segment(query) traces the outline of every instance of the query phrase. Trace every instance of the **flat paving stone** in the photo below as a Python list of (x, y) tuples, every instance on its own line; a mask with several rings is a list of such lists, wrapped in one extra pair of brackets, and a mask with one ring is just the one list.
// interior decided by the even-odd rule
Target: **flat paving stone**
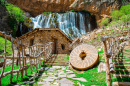
[(61, 75), (59, 74), (65, 74), (64, 71), (62, 71), (57, 74)]
[(77, 76), (75, 74), (71, 74), (66, 76), (69, 78), (72, 78)]
[(54, 82), (53, 84), (59, 86), (59, 83), (58, 82)]
[(58, 75), (59, 78), (65, 78), (67, 76), (65, 75)]
[(87, 82), (87, 80), (83, 78), (71, 78), (77, 80), (84, 82)]
[(47, 84), (52, 84), (49, 82), (37, 82), (38, 84), (42, 84), (43, 85), (49, 83)]
[(58, 79), (58, 77), (54, 77), (56, 76), (52, 77), (48, 77), (48, 78), (53, 79)]
[(27, 83), (32, 84), (36, 82), (34, 81), (26, 81), (22, 83)]
[(67, 70), (65, 71), (70, 72), (72, 70)]
[(65, 78), (62, 79), (58, 82), (62, 85), (60, 86), (75, 86), (73, 84), (75, 83)]
[(59, 69), (63, 68), (60, 66), (52, 66), (52, 68)]
[(50, 81), (51, 82), (55, 80), (51, 78), (45, 78), (47, 79), (43, 79), (43, 81)]

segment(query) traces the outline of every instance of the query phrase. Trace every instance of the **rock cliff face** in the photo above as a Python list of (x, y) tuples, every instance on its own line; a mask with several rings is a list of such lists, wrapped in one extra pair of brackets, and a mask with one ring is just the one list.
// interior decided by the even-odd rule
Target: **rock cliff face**
[(7, 33), (7, 35), (10, 31), (11, 32), (10, 26), (8, 24), (9, 19), (7, 15), (6, 8), (4, 7), (0, 4), (0, 31), (3, 31)]
[(121, 5), (121, 1), (123, 0), (7, 0), (8, 2), (18, 6), (22, 9), (28, 12), (32, 15), (35, 16), (40, 14), (44, 12), (63, 12), (71, 10), (76, 11), (80, 11), (85, 10), (90, 12), (91, 14), (96, 15), (96, 19), (100, 19), (102, 15), (110, 15), (110, 12), (115, 9), (119, 9)]

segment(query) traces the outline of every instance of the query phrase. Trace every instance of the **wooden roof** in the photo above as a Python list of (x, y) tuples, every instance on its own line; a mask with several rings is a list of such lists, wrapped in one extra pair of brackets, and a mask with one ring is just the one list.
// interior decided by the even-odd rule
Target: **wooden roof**
[(41, 30), (45, 31), (54, 30), (58, 31), (63, 35), (70, 41), (72, 42), (73, 40), (68, 37), (65, 33), (58, 28), (35, 28), (35, 29), (19, 37), (18, 39), (22, 39), (37, 32)]

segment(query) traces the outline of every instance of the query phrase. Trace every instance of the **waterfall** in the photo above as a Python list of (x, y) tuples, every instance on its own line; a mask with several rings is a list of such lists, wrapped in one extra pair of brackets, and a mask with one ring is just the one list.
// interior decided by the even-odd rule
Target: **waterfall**
[(36, 28), (58, 28), (60, 29), (67, 35), (71, 38), (73, 39), (73, 38), (81, 36), (82, 34), (86, 34), (88, 32), (86, 31), (91, 31), (91, 25), (89, 19), (90, 15), (88, 13), (82, 12), (68, 12), (66, 13), (44, 13), (35, 17), (31, 17), (31, 21), (32, 19), (34, 26), (33, 25), (34, 30)]

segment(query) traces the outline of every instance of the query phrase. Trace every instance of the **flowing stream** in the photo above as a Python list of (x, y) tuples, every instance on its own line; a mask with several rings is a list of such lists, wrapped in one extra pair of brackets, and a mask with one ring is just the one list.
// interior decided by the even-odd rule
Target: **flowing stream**
[(33, 29), (38, 28), (58, 28), (60, 29), (67, 35), (71, 38), (73, 39), (73, 38), (81, 36), (83, 34), (87, 34), (85, 33), (91, 31), (90, 17), (89, 13), (85, 12), (68, 12), (66, 13), (44, 13), (35, 17), (31, 17), (31, 21), (32, 20), (34, 25), (33, 28)]

